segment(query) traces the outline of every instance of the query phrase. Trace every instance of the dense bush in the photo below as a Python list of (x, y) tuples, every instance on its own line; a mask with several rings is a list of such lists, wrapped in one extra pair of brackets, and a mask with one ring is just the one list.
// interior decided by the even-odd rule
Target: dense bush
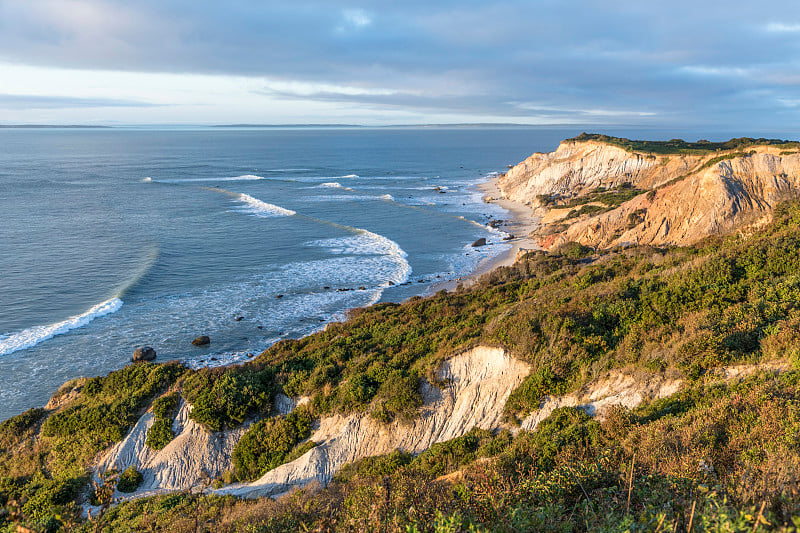
[(6, 451), (27, 436), (30, 436), (34, 431), (38, 423), (43, 419), (46, 414), (45, 410), (41, 408), (34, 408), (28, 410), (21, 414), (4, 421), (0, 425), (0, 452)]
[(142, 474), (133, 466), (128, 466), (120, 475), (116, 487), (118, 491), (126, 493), (131, 493), (136, 491), (143, 480)]
[(268, 369), (263, 370), (247, 367), (233, 367), (229, 368), (203, 369), (192, 374), (185, 380), (183, 394), (193, 407), (190, 417), (214, 431), (220, 431), (227, 427), (235, 427), (241, 424), (249, 415), (260, 412), (266, 412), (270, 409), (273, 390), (273, 373)]
[(156, 399), (153, 403), (152, 408), (154, 419), (153, 424), (150, 428), (147, 433), (146, 445), (152, 449), (157, 450), (163, 449), (175, 436), (172, 427), (180, 402), (180, 393), (176, 391)]
[(175, 363), (159, 364), (145, 363), (125, 367), (106, 376), (86, 380), (77, 397), (64, 408), (49, 416), (42, 425), (41, 435), (48, 438), (47, 443), (51, 447), (48, 471), (79, 476), (98, 452), (114, 442), (120, 441), (142, 413), (152, 398), (169, 387), (186, 372), (185, 366)]
[[(309, 410), (304, 406), (300, 406), (287, 415), (267, 418), (257, 422), (250, 427), (235, 446), (232, 456), (236, 476), (242, 480), (255, 480), (268, 471), (286, 462), (299, 443), (310, 436), (312, 419)], [(305, 446), (303, 453), (311, 448)]]

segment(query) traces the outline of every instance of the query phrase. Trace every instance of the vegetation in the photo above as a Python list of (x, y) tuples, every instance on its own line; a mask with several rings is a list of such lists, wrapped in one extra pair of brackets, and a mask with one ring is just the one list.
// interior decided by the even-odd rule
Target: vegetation
[(684, 154), (701, 155), (711, 152), (729, 150), (739, 150), (758, 145), (774, 145), (782, 148), (793, 149), (800, 147), (800, 143), (786, 140), (761, 138), (757, 139), (744, 137), (740, 138), (734, 138), (725, 142), (712, 142), (705, 140), (699, 140), (695, 142), (688, 142), (681, 139), (672, 139), (668, 141), (656, 141), (634, 140), (599, 134), (590, 134), (585, 132), (567, 141), (596, 141), (620, 147), (630, 152), (640, 152), (650, 154)]
[(124, 493), (131, 493), (136, 491), (143, 480), (142, 474), (132, 466), (127, 467), (119, 477), (117, 484), (117, 490)]
[(576, 198), (566, 201), (563, 207), (568, 208), (580, 206), (588, 207), (585, 204), (596, 202), (604, 204), (607, 208), (615, 208), (619, 206), (623, 203), (645, 192), (645, 191), (634, 187), (629, 183), (624, 183), (616, 187), (609, 189), (602, 187), (597, 188), (591, 192)]
[[(242, 437), (235, 447), (232, 456), (236, 477), (241, 480), (255, 480), (268, 471), (284, 463), (291, 453), (298, 448), (298, 444), (310, 436), (312, 418), (308, 409), (302, 406), (287, 415), (267, 418), (253, 424)], [(305, 451), (310, 447), (299, 447)]]
[(206, 368), (191, 374), (184, 383), (183, 395), (194, 406), (190, 417), (213, 431), (220, 431), (228, 427), (236, 427), (242, 424), (247, 417), (256, 413), (269, 411), (273, 392), (273, 373), (270, 368), (261, 368), (245, 366), (226, 368)]
[(80, 511), (78, 503), (83, 497), (89, 484), (89, 466), (98, 453), (123, 437), (154, 398), (176, 382), (186, 371), (184, 367), (175, 363), (161, 364), (143, 363), (129, 366), (103, 377), (77, 380), (65, 384), (56, 396), (65, 404), (52, 415), (43, 409), (33, 409), (0, 424), (0, 502), (6, 509), (5, 514), (0, 510), (0, 528), (7, 517), (22, 517), (27, 525), (49, 532), (71, 527), (79, 521)]
[[(0, 424), (0, 529), (22, 523), (37, 530), (164, 530), (271, 531), (312, 529), (455, 530), (483, 525), (498, 530), (687, 530), (688, 523), (721, 530), (753, 530), (767, 525), (794, 527), (800, 504), (796, 490), (800, 470), (798, 373), (763, 374), (730, 386), (714, 382), (712, 368), (781, 358), (800, 364), (800, 201), (776, 207), (774, 223), (754, 235), (709, 239), (692, 247), (669, 249), (637, 247), (600, 253), (570, 242), (549, 254), (532, 252), (513, 266), (495, 270), (470, 289), (353, 311), (349, 319), (303, 339), (280, 342), (243, 366), (190, 371), (177, 364), (136, 364), (102, 377), (71, 381), (57, 394), (60, 405), (54, 411), (33, 410)], [(192, 417), (215, 432), (255, 419), (234, 453), (236, 477), (251, 479), (308, 449), (311, 420), (330, 413), (364, 412), (382, 421), (414, 417), (421, 402), (420, 379), (438, 384), (437, 370), (444, 359), (477, 344), (500, 346), (529, 363), (532, 371), (505, 405), (508, 421), (518, 420), (537, 407), (543, 395), (570, 392), (613, 367), (682, 374), (692, 385), (687, 391), (631, 411), (617, 410), (601, 424), (578, 410), (558, 410), (534, 432), (492, 434), (478, 430), (413, 457), (401, 452), (351, 465), (328, 489), (306, 489), (281, 502), (238, 502), (231, 499), (182, 494), (118, 504), (98, 522), (80, 521), (79, 505), (88, 495), (89, 466), (98, 453), (120, 439), (150, 405), (163, 426), (174, 416), (178, 389), (193, 406)], [(307, 406), (283, 417), (268, 417), (275, 393), (310, 396)]]
[(547, 195), (538, 195), (536, 200), (542, 205), (558, 208), (574, 208), (567, 215), (564, 220), (575, 218), (585, 214), (593, 215), (609, 211), (645, 192), (644, 190), (635, 188), (629, 183), (624, 183), (610, 189), (599, 187), (588, 193), (576, 197), (563, 200)]
[[(800, 427), (800, 372), (792, 371), (780, 375), (761, 373), (730, 385), (709, 378), (695, 384), (678, 397), (645, 404), (634, 410), (614, 408), (601, 423), (573, 408), (558, 409), (532, 432), (522, 431), (515, 435), (474, 430), (465, 436), (435, 446), (416, 457), (400, 451), (359, 461), (344, 468), (327, 488), (309, 487), (280, 500), (237, 501), (233, 499), (184, 493), (123, 502), (103, 516), (103, 531), (214, 531), (225, 532), (332, 531), (683, 531), (794, 531), (800, 524), (800, 504), (796, 492), (800, 466), (800, 450), (795, 443)], [(90, 523), (80, 526), (86, 532), (97, 525)]]
[(150, 428), (147, 433), (146, 445), (154, 450), (161, 450), (175, 437), (172, 427), (180, 402), (180, 393), (176, 391), (156, 399), (153, 403), (152, 409), (154, 416), (153, 424)]

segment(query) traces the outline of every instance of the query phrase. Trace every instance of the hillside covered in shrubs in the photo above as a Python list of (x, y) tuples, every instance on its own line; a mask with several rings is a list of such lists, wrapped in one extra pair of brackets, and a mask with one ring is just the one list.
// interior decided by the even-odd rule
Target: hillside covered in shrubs
[[(65, 383), (48, 409), (34, 409), (0, 424), (0, 531), (14, 531), (18, 524), (35, 531), (308, 531), (312, 530), (441, 531), (496, 530), (502, 531), (791, 530), (800, 524), (800, 373), (762, 371), (741, 380), (722, 380), (714, 370), (732, 364), (800, 361), (800, 201), (776, 207), (773, 223), (754, 235), (710, 238), (694, 246), (677, 248), (630, 247), (597, 253), (574, 242), (548, 252), (530, 253), (511, 267), (499, 268), (468, 289), (353, 311), (347, 321), (305, 338), (279, 342), (245, 365), (194, 371), (174, 363), (133, 365), (104, 376)], [(413, 419), (422, 403), (420, 381), (435, 383), (435, 369), (447, 358), (476, 345), (498, 346), (530, 365), (532, 371), (506, 402), (507, 429), (496, 432), (477, 430), (415, 456), (400, 451), (349, 465), (326, 487), (307, 487), (279, 500), (247, 500), (184, 492), (129, 501), (110, 507), (101, 517), (81, 518), (81, 505), (106, 502), (109, 484), (118, 483), (122, 475), (111, 473), (103, 485), (90, 473), (98, 454), (123, 438), (142, 413), (152, 408), (157, 418), (147, 444), (156, 450), (172, 438), (170, 426), (181, 397), (194, 406), (190, 417), (214, 432), (253, 421), (234, 451), (234, 469), (214, 484), (252, 479), (310, 449), (310, 426), (323, 415), (363, 412), (382, 422)], [(574, 408), (558, 409), (532, 432), (515, 430), (520, 420), (538, 407), (543, 396), (571, 392), (615, 367), (645, 374), (670, 373), (684, 377), (687, 384), (678, 394), (631, 409), (616, 408), (601, 422)], [(276, 393), (308, 397), (308, 404), (288, 415), (272, 415)], [(135, 484), (136, 476), (127, 472), (124, 482)]]

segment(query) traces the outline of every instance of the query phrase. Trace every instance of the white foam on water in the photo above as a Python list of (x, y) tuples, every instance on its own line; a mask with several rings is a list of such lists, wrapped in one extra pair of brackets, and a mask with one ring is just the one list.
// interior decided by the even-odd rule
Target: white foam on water
[(345, 201), (364, 201), (377, 200), (381, 199), (380, 197), (361, 194), (328, 194), (330, 195), (310, 196), (304, 197), (303, 200), (311, 202), (322, 202)]
[[(252, 352), (232, 352), (230, 353), (211, 354), (201, 357), (193, 358), (185, 361), (186, 366), (194, 370), (202, 368), (213, 368), (241, 363), (246, 361), (257, 355)], [(277, 338), (272, 340), (265, 345), (265, 349), (281, 339)]]
[(343, 188), (341, 184), (337, 182), (326, 182), (319, 185), (318, 186), (318, 187), (327, 188)]
[(387, 200), (391, 201), (394, 201), (394, 199), (392, 195), (388, 194), (385, 194), (378, 197), (381, 199)]
[(354, 234), (350, 236), (312, 241), (305, 244), (327, 248), (333, 253), (337, 254), (382, 256), (388, 260), (390, 269), (384, 273), (388, 278), (381, 286), (388, 286), (390, 281), (396, 284), (404, 283), (408, 280), (412, 270), (407, 260), (407, 253), (395, 242), (381, 235), (359, 228), (351, 228)]
[(295, 211), (262, 201), (247, 194), (242, 193), (235, 199), (243, 204), (238, 210), (261, 218), (276, 217), (290, 216), (297, 215)]
[(36, 326), (14, 333), (0, 336), (0, 355), (6, 355), (21, 350), (27, 349), (55, 336), (86, 325), (95, 319), (118, 311), (124, 303), (119, 298), (114, 297), (92, 307), (83, 314), (71, 317), (61, 322), (43, 326)]

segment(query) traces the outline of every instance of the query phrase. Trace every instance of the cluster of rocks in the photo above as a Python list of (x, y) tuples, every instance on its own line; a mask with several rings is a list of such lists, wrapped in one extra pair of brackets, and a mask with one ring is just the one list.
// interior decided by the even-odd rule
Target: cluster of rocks
[[(156, 350), (150, 346), (139, 346), (134, 349), (131, 361), (135, 363), (140, 362), (147, 362), (155, 360), (157, 356)], [(211, 342), (210, 337), (206, 335), (201, 335), (191, 341), (192, 345), (200, 347), (209, 345)]]

